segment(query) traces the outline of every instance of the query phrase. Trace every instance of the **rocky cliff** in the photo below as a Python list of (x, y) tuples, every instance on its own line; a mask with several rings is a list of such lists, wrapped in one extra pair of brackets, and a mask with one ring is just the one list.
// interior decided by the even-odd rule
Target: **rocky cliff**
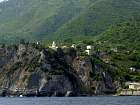
[(96, 95), (113, 94), (116, 92), (117, 86), (110, 73), (102, 67), (102, 65), (97, 63), (96, 60), (96, 56), (81, 56), (78, 54), (76, 49), (72, 48), (68, 48), (64, 49), (58, 48), (57, 51), (47, 48), (39, 48), (31, 44), (20, 44), (20, 45), (12, 47), (4, 47), (0, 48), (0, 91), (1, 95), (5, 96), (6, 95), (14, 95), (19, 96), (17, 95), (34, 96), (69, 96), (92, 95)]

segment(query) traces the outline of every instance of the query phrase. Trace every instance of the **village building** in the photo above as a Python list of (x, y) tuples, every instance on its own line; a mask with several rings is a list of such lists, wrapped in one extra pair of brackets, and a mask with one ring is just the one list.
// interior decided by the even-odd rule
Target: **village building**
[(37, 41), (36, 44), (39, 45), (41, 43)]
[(126, 85), (127, 87), (128, 85), (129, 89), (134, 90), (140, 90), (140, 83), (138, 82), (127, 82)]
[(93, 46), (89, 45), (86, 47), (85, 53), (86, 51), (87, 55), (92, 55), (93, 54), (93, 50), (94, 50)]
[(76, 45), (74, 44), (72, 44), (71, 48), (76, 48)]
[(55, 42), (54, 40), (51, 47), (50, 45), (49, 48), (54, 49), (52, 50), (57, 50), (58, 48), (58, 47)]
[(128, 69), (132, 72), (135, 72), (136, 70), (136, 68), (132, 67), (131, 67)]

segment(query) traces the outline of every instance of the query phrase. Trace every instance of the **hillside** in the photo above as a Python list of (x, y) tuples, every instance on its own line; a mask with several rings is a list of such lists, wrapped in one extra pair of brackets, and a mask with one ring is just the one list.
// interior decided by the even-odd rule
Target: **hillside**
[(98, 49), (102, 52), (106, 52), (108, 57), (107, 58), (111, 64), (116, 66), (120, 71), (122, 74), (127, 75), (123, 77), (128, 81), (138, 81), (140, 80), (140, 76), (139, 72), (135, 73), (131, 72), (130, 69), (130, 68), (134, 68), (137, 72), (138, 71), (140, 70), (140, 34), (140, 21), (139, 16), (138, 18), (134, 18), (126, 22), (119, 24), (116, 25), (111, 27), (101, 35), (99, 36), (98, 37), (96, 42), (97, 46)]
[(1, 39), (2, 37), (4, 41), (8, 39), (8, 40), (21, 38), (30, 39), (40, 39), (45, 37), (48, 35), (50, 35), (57, 30), (60, 26), (64, 24), (80, 13), (89, 3), (89, 0), (65, 0), (38, 0), (9, 0), (8, 2), (4, 2), (0, 4), (0, 10), (1, 8), (0, 17), (0, 33)]
[(112, 25), (120, 22), (126, 20), (134, 15), (140, 15), (140, 1), (138, 0), (83, 0), (58, 0), (45, 0), (11, 0), (7, 1), (9, 2), (4, 2), (0, 4), (0, 36), (1, 42), (12, 41), (19, 40), (17, 39), (24, 38), (30, 40), (41, 40), (43, 39), (49, 41), (54, 39), (59, 40), (63, 40), (68, 38), (75, 37), (72, 39), (79, 40), (92, 37), (101, 33), (107, 29)]
[(139, 17), (134, 17), (136, 18), (133, 18), (128, 21), (115, 25), (111, 27), (99, 36), (98, 37), (97, 39), (103, 43), (103, 45), (110, 47), (116, 47), (118, 46), (123, 47), (128, 50), (136, 50), (140, 51), (140, 46), (139, 48), (140, 44), (140, 21)]
[(66, 24), (62, 27), (56, 33), (56, 35), (58, 35), (71, 36), (69, 37), (81, 35), (82, 36), (94, 36), (100, 34), (110, 27), (111, 26), (120, 22), (122, 22), (127, 20), (130, 18), (131, 18), (136, 15), (140, 15), (140, 1), (136, 0), (98, 0), (95, 2), (93, 2), (91, 6), (87, 9), (85, 13), (82, 14), (78, 17), (70, 22)]

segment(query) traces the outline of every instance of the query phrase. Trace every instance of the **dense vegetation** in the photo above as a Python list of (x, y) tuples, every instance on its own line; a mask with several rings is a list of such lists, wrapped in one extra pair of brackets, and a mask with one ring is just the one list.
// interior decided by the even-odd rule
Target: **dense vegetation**
[(1, 8), (0, 15), (0, 38), (3, 42), (7, 41), (16, 40), (14, 39), (19, 40), (20, 38), (24, 38), (30, 40), (34, 39), (35, 40), (39, 40), (45, 37), (47, 37), (51, 36), (53, 32), (54, 32), (60, 27), (67, 22), (77, 15), (89, 4), (89, 0), (64, 0), (19, 0), (9, 0), (8, 2), (0, 3), (0, 10)]
[[(138, 18), (134, 18), (132, 19), (131, 19), (127, 22), (126, 22), (113, 26), (110, 28), (108, 30), (98, 37), (97, 44), (97, 45), (101, 52), (107, 52), (108, 55), (110, 60), (112, 63), (112, 65), (116, 66), (120, 71), (121, 75), (122, 73), (123, 75), (127, 81), (133, 80), (138, 81), (140, 80), (140, 73), (138, 72), (140, 69), (140, 33), (140, 19)], [(130, 68), (136, 69), (136, 72), (131, 72)]]
[[(15, 42), (21, 39), (32, 40), (40, 40), (44, 39), (45, 43), (50, 41), (55, 40), (59, 42), (62, 42), (70, 46), (74, 42), (78, 42), (79, 46), (81, 46), (77, 40), (83, 40), (87, 39), (89, 41), (83, 41), (83, 43), (96, 45), (96, 50), (101, 52), (105, 52), (109, 60), (114, 67), (117, 67), (118, 71), (113, 73), (124, 77), (124, 79), (129, 80), (140, 80), (140, 74), (136, 72), (137, 73), (131, 73), (129, 69), (134, 68), (139, 71), (140, 67), (140, 21), (139, 17), (140, 13), (140, 1), (138, 0), (85, 0), (53, 0), (10, 0), (7, 2), (0, 3), (0, 42), (11, 42), (11, 41)], [(91, 42), (97, 38), (96, 42), (94, 43)], [(85, 55), (85, 52), (80, 54)], [(92, 36), (97, 36), (96, 38)], [(90, 43), (89, 38), (91, 41)]]
[[(140, 82), (140, 0), (9, 0), (9, 1), (0, 3), (0, 54), (1, 52), (0, 59), (0, 66), (3, 70), (1, 73), (1, 75), (5, 74), (14, 78), (17, 76), (12, 75), (18, 70), (22, 70), (26, 72), (31, 73), (36, 75), (36, 71), (40, 70), (39, 75), (43, 72), (47, 74), (47, 79), (48, 81), (52, 79), (51, 75), (56, 76), (61, 75), (68, 76), (69, 79), (70, 77), (73, 84), (77, 80), (72, 73), (76, 73), (77, 71), (80, 75), (84, 74), (88, 74), (87, 77), (89, 77), (91, 82), (96, 81), (100, 82), (104, 81), (105, 85), (109, 86), (113, 81), (117, 86), (117, 82), (119, 82), (122, 88), (126, 88), (124, 83), (128, 81), (133, 81)], [(59, 48), (55, 51), (48, 47), (55, 40)], [(86, 53), (87, 45), (91, 45), (92, 47), (89, 55)], [(22, 79), (22, 84), (29, 78), (27, 74)], [(97, 83), (92, 87), (91, 91), (96, 90)], [(5, 62), (6, 66), (6, 70), (2, 68)], [(81, 86), (80, 81), (77, 81), (78, 85)], [(17, 42), (21, 41), (18, 47)], [(13, 57), (14, 62), (10, 59)], [(80, 62), (88, 63), (87, 65)], [(16, 53), (17, 53), (17, 57), (14, 57)], [(4, 79), (2, 75), (2, 82), (5, 78)], [(32, 82), (35, 78), (31, 79), (31, 81)], [(70, 47), (73, 45), (74, 49)], [(10, 45), (6, 44), (10, 42)], [(90, 66), (92, 70), (90, 72)], [(82, 68), (86, 68), (85, 70)], [(110, 87), (107, 88), (111, 89)]]
[(0, 3), (0, 41), (2, 42), (11, 41), (15, 42), (15, 40), (19, 40), (20, 38), (24, 38), (28, 40), (40, 40), (44, 39), (48, 41), (56, 40), (58, 41), (62, 41), (71, 38), (75, 41), (77, 40), (94, 38), (92, 37), (103, 32), (111, 26), (119, 22), (125, 21), (132, 17), (134, 14), (140, 15), (140, 1), (138, 0), (83, 0), (30, 0), (9, 0), (8, 2)]
[(87, 36), (94, 36), (99, 34), (103, 32), (111, 26), (120, 22), (126, 21), (127, 20), (133, 16), (137, 14), (138, 15), (140, 15), (139, 13), (140, 9), (140, 2), (137, 0), (101, 0), (96, 0), (96, 2), (94, 2), (88, 7), (86, 11), (75, 19), (65, 25), (56, 32), (56, 35), (59, 35), (59, 37), (64, 35), (66, 38), (66, 36), (68, 37)]

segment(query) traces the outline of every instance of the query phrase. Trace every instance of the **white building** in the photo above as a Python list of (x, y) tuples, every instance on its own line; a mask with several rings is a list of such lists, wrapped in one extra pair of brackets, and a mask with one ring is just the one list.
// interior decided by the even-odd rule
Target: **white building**
[(52, 46), (48, 47), (54, 50), (57, 50), (58, 48), (58, 47), (55, 42), (56, 41), (53, 41)]
[(92, 50), (93, 46), (89, 45), (87, 46), (87, 50)]
[(39, 45), (40, 44), (37, 40), (36, 44)]
[(138, 90), (140, 90), (140, 83), (139, 83), (133, 82), (135, 83), (130, 83), (129, 85), (129, 89)]
[(76, 45), (74, 44), (73, 43), (71, 47), (73, 48), (76, 48)]
[(136, 68), (132, 67), (131, 67), (128, 69), (132, 72), (135, 72), (136, 70)]
[(140, 83), (138, 82), (126, 82), (126, 86), (130, 87), (129, 88), (129, 89), (134, 90), (140, 90)]
[(88, 55), (92, 55), (93, 54), (93, 50), (94, 50), (93, 46), (89, 45), (85, 48), (87, 49), (85, 51)]
[(88, 54), (86, 55), (91, 55), (91, 51), (90, 50), (86, 50), (84, 51)]

